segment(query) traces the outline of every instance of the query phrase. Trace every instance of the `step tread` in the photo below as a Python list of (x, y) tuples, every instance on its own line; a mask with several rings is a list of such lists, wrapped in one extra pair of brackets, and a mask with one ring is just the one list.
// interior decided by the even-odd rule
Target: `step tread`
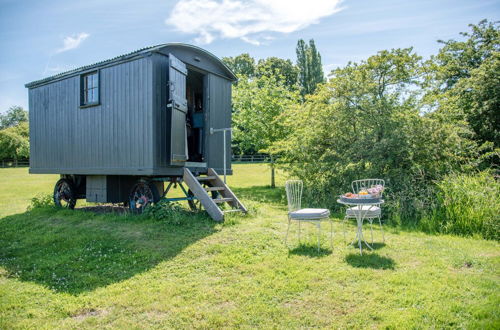
[(207, 181), (216, 179), (216, 176), (199, 176), (195, 178), (199, 181)]
[(205, 190), (208, 191), (221, 191), (225, 190), (225, 187), (206, 187)]
[(216, 203), (220, 203), (232, 201), (235, 199), (232, 198), (217, 198), (219, 199), (214, 199), (212, 200)]

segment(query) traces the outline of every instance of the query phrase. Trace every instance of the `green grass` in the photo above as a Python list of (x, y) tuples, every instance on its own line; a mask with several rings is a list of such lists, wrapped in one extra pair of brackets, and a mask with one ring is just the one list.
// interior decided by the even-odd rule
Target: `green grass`
[[(407, 328), (499, 328), (500, 247), (498, 242), (450, 236), (436, 236), (387, 228), (385, 244), (381, 243), (381, 233), (375, 229), (375, 250), (360, 256), (356, 248), (345, 244), (339, 223), (335, 218), (334, 250), (330, 250), (325, 229), (320, 252), (316, 252), (313, 226), (305, 226), (302, 244), (298, 245), (296, 225), (292, 229), (288, 249), (283, 243), (286, 226), (286, 209), (283, 189), (268, 189), (269, 173), (266, 165), (235, 165), (235, 175), (228, 180), (231, 187), (251, 209), (251, 215), (231, 217), (225, 224), (215, 224), (202, 213), (187, 216), (183, 225), (170, 225), (144, 217), (49, 209), (39, 209), (25, 213), (31, 197), (37, 193), (50, 193), (57, 177), (41, 175), (27, 175), (27, 169), (0, 170), (0, 272), (0, 328), (171, 328), (259, 327), (264, 328), (344, 327)], [(354, 226), (349, 225), (348, 238), (353, 239)], [(283, 176), (279, 175), (279, 185), (283, 185)]]

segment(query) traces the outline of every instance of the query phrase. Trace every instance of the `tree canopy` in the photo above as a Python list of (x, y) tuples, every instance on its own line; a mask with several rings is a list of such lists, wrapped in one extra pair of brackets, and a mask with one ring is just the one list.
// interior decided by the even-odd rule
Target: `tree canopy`
[(253, 77), (255, 74), (255, 59), (251, 57), (248, 53), (244, 53), (234, 57), (222, 57), (222, 61), (237, 75), (249, 77)]
[[(461, 33), (463, 40), (457, 40), (439, 41), (444, 45), (439, 51), (437, 55), (432, 57), (428, 64), (428, 77), (430, 87), (427, 93), (427, 100), (434, 103), (438, 111), (448, 113), (449, 119), (458, 118), (467, 122), (474, 133), (473, 138), (481, 144), (491, 145), (498, 150), (500, 146), (500, 33), (499, 23), (493, 23), (483, 20), (476, 25), (470, 24), (471, 31)], [(498, 157), (492, 159), (492, 161), (500, 164)]]
[(4, 115), (0, 114), (0, 129), (4, 129), (10, 127), (18, 125), (20, 123), (29, 121), (28, 120), (28, 112), (23, 109), (22, 107), (18, 106), (11, 106), (8, 110)]
[(28, 114), (29, 113), (19, 106), (11, 106), (5, 115), (0, 115), (0, 159), (24, 159), (29, 157), (29, 137)]
[(0, 130), (0, 159), (25, 159), (29, 157), (29, 130), (27, 121), (20, 124)]

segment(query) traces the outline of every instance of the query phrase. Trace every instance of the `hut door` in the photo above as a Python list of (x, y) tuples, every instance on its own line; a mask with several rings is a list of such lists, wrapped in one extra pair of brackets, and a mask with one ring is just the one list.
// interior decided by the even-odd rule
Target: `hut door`
[(186, 83), (187, 69), (184, 63), (171, 54), (169, 54), (169, 102), (168, 107), (170, 119), (170, 165), (179, 166), (183, 166), (187, 158), (187, 147), (186, 116), (187, 110), (186, 87)]

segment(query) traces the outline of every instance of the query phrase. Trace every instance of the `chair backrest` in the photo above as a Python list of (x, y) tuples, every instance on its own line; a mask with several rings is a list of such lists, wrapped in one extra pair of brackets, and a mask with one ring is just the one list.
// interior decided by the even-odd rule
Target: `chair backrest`
[[(351, 183), (353, 193), (358, 194), (359, 192), (360, 191), (364, 189), (368, 189), (374, 186), (381, 185), (384, 189), (385, 187), (385, 181), (382, 179), (364, 179), (360, 180), (356, 180)], [(382, 197), (383, 193), (383, 189), (381, 193), (380, 192), (380, 197)]]
[(297, 210), (301, 209), (301, 202), (303, 186), (303, 182), (300, 180), (288, 180), (285, 184), (287, 198), (288, 202), (288, 206), (289, 212), (297, 211)]

